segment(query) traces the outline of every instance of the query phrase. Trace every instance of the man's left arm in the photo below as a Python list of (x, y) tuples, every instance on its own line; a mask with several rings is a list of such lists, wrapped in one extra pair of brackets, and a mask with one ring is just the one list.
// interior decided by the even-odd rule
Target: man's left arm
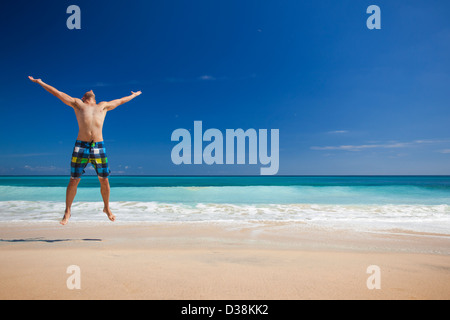
[(110, 111), (116, 108), (121, 105), (130, 101), (136, 97), (142, 94), (142, 92), (141, 91), (135, 92), (132, 91), (132, 94), (129, 96), (107, 102), (105, 102), (105, 109), (106, 107), (107, 111)]

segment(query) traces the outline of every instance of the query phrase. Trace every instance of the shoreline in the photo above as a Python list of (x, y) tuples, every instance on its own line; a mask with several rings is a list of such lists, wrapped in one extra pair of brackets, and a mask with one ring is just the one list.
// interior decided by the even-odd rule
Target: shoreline
[[(236, 223), (149, 223), (141, 224), (89, 223), (73, 222), (66, 226), (46, 223), (21, 226), (16, 224), (0, 223), (0, 299), (121, 299), (192, 300), (207, 299), (211, 300), (256, 299), (276, 300), (325, 299), (450, 299), (450, 237), (409, 233), (376, 233), (318, 228), (299, 223), (295, 224), (280, 222), (254, 224)], [(69, 290), (65, 284), (69, 275), (66, 271), (71, 264), (81, 267), (81, 290)], [(366, 282), (369, 276), (366, 269), (372, 265), (380, 266), (381, 273), (381, 290), (368, 290)]]

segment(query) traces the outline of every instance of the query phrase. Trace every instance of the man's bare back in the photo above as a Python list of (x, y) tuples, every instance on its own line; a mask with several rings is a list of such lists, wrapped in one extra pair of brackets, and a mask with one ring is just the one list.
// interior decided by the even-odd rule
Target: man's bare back
[(109, 169), (105, 150), (104, 148), (102, 131), (106, 113), (127, 102), (140, 95), (140, 91), (134, 92), (129, 96), (107, 102), (103, 102), (97, 103), (93, 91), (86, 92), (82, 99), (74, 98), (64, 93), (45, 83), (40, 79), (35, 79), (30, 76), (30, 80), (41, 85), (46, 90), (58, 98), (64, 103), (74, 109), (78, 122), (79, 130), (71, 164), (71, 179), (68, 186), (66, 194), (66, 208), (64, 216), (61, 222), (62, 225), (67, 224), (71, 214), (71, 206), (76, 194), (78, 184), (88, 162), (93, 164), (99, 178), (101, 186), (101, 193), (104, 203), (104, 208), (103, 210), (111, 221), (115, 221), (115, 217), (112, 213), (109, 207), (109, 202), (110, 188), (108, 179), (109, 173)]

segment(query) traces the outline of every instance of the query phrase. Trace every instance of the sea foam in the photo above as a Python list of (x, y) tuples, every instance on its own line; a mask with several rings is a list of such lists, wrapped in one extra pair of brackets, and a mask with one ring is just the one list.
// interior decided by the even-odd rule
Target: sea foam
[[(403, 229), (419, 232), (430, 232), (450, 235), (450, 206), (446, 205), (335, 205), (313, 204), (235, 204), (201, 203), (192, 204), (130, 201), (111, 202), (111, 209), (116, 214), (118, 223), (198, 222), (299, 222), (315, 226), (364, 230)], [(56, 222), (62, 218), (65, 206), (64, 202), (44, 201), (1, 201), (0, 206), (0, 222)], [(87, 222), (97, 222), (106, 221), (102, 202), (75, 202), (72, 208), (72, 221)]]

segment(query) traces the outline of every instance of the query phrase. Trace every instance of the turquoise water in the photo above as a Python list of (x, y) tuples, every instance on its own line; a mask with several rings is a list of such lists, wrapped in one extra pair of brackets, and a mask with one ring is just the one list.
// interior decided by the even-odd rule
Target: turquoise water
[[(110, 178), (111, 188), (111, 207), (121, 222), (133, 222), (240, 221), (293, 221), (316, 225), (348, 228), (379, 229), (403, 229), (450, 234), (450, 176), (409, 176), (293, 177), (274, 176), (270, 177), (136, 177), (114, 176)], [(68, 177), (35, 177), (0, 177), (0, 222), (21, 221), (59, 221), (64, 210), (65, 195)], [(73, 208), (73, 221), (104, 221), (105, 217), (101, 210), (103, 205), (99, 189), (99, 183), (97, 177), (87, 176), (81, 180)]]
[[(450, 205), (450, 177), (377, 177), (194, 177), (120, 177), (110, 178), (112, 201), (157, 201), (189, 203), (205, 202), (239, 204), (282, 204), (299, 203), (322, 204), (389, 204)], [(68, 177), (0, 177), (0, 201), (64, 201), (66, 187), (68, 182)], [(77, 201), (99, 201), (99, 183), (97, 177), (84, 177), (80, 183)]]

